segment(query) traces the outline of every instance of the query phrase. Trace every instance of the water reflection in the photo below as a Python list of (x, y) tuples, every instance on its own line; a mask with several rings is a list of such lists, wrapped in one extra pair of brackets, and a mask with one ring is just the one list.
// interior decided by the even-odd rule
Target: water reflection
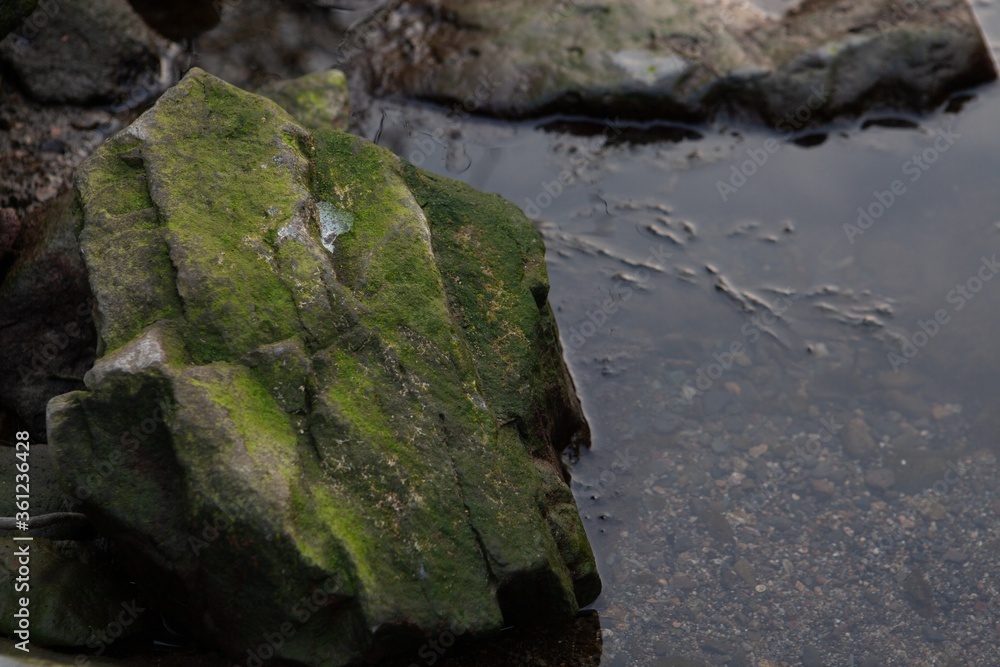
[[(701, 130), (702, 138), (675, 132), (662, 141), (636, 142), (560, 125), (498, 124), (470, 119), (449, 130), (441, 146), (420, 154), (423, 166), (502, 194), (524, 208), (545, 237), (554, 304), (569, 362), (594, 430), (594, 448), (571, 463), (576, 495), (601, 565), (606, 591), (596, 606), (603, 620), (604, 664), (617, 665), (915, 665), (992, 664), (999, 631), (1000, 504), (996, 499), (1000, 422), (994, 381), (1000, 366), (994, 335), (1000, 304), (995, 256), (1000, 256), (1000, 191), (994, 185), (1000, 93), (989, 87), (922, 119), (875, 117), (807, 140), (740, 128)], [(382, 105), (391, 121), (393, 149), (405, 156), (447, 119), (433, 109)], [(451, 154), (468, 158), (457, 171)]]

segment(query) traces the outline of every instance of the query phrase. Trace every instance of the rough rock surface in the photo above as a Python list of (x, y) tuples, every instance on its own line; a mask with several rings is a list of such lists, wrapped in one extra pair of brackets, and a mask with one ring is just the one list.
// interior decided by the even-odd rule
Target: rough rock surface
[(161, 81), (160, 49), (166, 44), (146, 26), (125, 0), (42, 0), (24, 27), (0, 42), (0, 61), (16, 78), (23, 89), (39, 101), (51, 103), (110, 104), (129, 105), (134, 97), (148, 97), (159, 92)]
[(84, 509), (126, 554), (138, 580), (173, 623), (240, 655), (278, 629), (286, 635), (275, 655), (304, 665), (335, 665), (415, 647), (445, 630), (484, 636), (512, 624), (567, 617), (597, 596), (600, 585), (588, 542), (558, 460), (558, 449), (590, 437), (563, 364), (550, 307), (541, 239), (521, 212), (504, 200), (420, 171), (365, 140), (333, 130), (308, 132), (272, 101), (234, 88), (195, 69), (148, 112), (101, 148), (79, 171), (76, 185), (85, 218), (80, 240), (96, 305), (100, 357), (85, 378), (87, 389), (54, 398), (48, 408), (49, 439), (67, 483), (87, 490)]
[(35, 437), (44, 441), (46, 404), (54, 395), (83, 388), (83, 375), (93, 363), (96, 344), (96, 333), (92, 316), (92, 301), (87, 284), (86, 270), (76, 237), (79, 219), (71, 195), (62, 197), (30, 215), (13, 246), (13, 264), (0, 263), (0, 351), (0, 406), (16, 411)]
[(994, 65), (972, 11), (965, 0), (896, 1), (807, 0), (781, 18), (769, 16), (743, 0), (605, 0), (587, 3), (565, 0), (405, 0), (380, 22), (380, 43), (358, 60), (375, 95), (398, 94), (449, 104), (460, 103), (500, 117), (520, 117), (556, 113), (580, 113), (636, 119), (702, 121), (721, 112), (747, 114), (781, 129), (802, 127), (872, 110), (921, 111), (940, 103), (956, 89), (995, 79)]
[(294, 116), (303, 127), (309, 130), (337, 129), (347, 131), (350, 121), (347, 82), (343, 72), (336, 70), (327, 70), (288, 80), (272, 82), (260, 88), (256, 92), (276, 102)]
[[(94, 543), (43, 539), (37, 531), (32, 542), (13, 541), (10, 532), (0, 530), (0, 634), (11, 636), (17, 626), (13, 613), (19, 609), (18, 599), (27, 595), (30, 600), (31, 642), (35, 645), (67, 647), (83, 646), (96, 639), (96, 631), (105, 629), (120, 616), (129, 620), (121, 629), (121, 636), (132, 636), (143, 630), (147, 620), (139, 613), (121, 615), (125, 606), (138, 610), (141, 606), (131, 606), (137, 593), (120, 576), (108, 553), (99, 549)], [(34, 519), (46, 514), (76, 510), (78, 500), (61, 493), (57, 473), (49, 446), (33, 442), (29, 454), (30, 470), (31, 514)], [(15, 511), (14, 500), (18, 460), (9, 449), (0, 459), (0, 516), (13, 518)], [(17, 592), (14, 585), (20, 564), (18, 552), (25, 544), (30, 547), (30, 590)]]

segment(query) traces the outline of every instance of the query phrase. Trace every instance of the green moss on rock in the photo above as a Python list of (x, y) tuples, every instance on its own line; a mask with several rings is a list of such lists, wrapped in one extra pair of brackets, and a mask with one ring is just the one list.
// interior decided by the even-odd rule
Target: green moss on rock
[(340, 70), (328, 70), (306, 75), (295, 79), (271, 83), (261, 88), (258, 93), (276, 102), (294, 116), (301, 125), (310, 130), (336, 129), (347, 131), (350, 119), (346, 76)]
[[(176, 624), (237, 653), (286, 620), (296, 601), (322, 587), (327, 602), (276, 655), (303, 665), (340, 665), (392, 650), (406, 651), (449, 627), (485, 636), (507, 625), (567, 617), (599, 593), (593, 557), (559, 466), (557, 451), (587, 431), (563, 363), (547, 295), (542, 243), (528, 220), (509, 203), (413, 169), (382, 148), (330, 128), (308, 133), (276, 105), (195, 70), (85, 165), (76, 184), (84, 219), (81, 239), (99, 312), (104, 352), (87, 378), (88, 391), (58, 397), (49, 406), (50, 439), (70, 484), (84, 484), (113, 456), (119, 459), (89, 499), (89, 509), (120, 540), (143, 581), (167, 580), (158, 601)], [(141, 439), (122, 454), (122, 436), (138, 422)], [(148, 434), (142, 430), (146, 413), (158, 415)], [(331, 230), (330, 219), (351, 222)]]

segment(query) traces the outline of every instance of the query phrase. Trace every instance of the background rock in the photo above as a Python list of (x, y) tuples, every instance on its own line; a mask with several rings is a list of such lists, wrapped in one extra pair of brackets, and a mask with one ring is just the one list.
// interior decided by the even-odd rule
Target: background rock
[(149, 26), (168, 39), (176, 41), (193, 38), (219, 24), (220, 17), (219, 7), (224, 3), (211, 2), (207, 0), (183, 0), (166, 3), (155, 0), (128, 0), (130, 4)]
[(886, 0), (862, 3), (822, 0), (805, 1), (779, 20), (740, 0), (711, 0), (706, 2), (630, 0), (623, 2), (508, 1), (410, 0), (401, 3), (380, 24), (375, 52), (360, 54), (356, 61), (375, 96), (400, 94), (504, 117), (520, 117), (562, 113), (679, 121), (702, 121), (723, 112), (744, 115), (789, 131), (872, 110), (919, 111), (934, 107), (960, 88), (995, 79), (994, 64), (969, 5), (963, 0), (942, 0), (910, 4)]
[(24, 90), (40, 101), (52, 103), (98, 103), (125, 104), (140, 90), (145, 98), (161, 90), (160, 48), (166, 46), (146, 26), (125, 0), (43, 0), (28, 21), (32, 28), (0, 42), (0, 61), (14, 76)]
[(294, 116), (303, 127), (310, 130), (337, 129), (347, 131), (350, 120), (347, 83), (344, 74), (337, 70), (328, 70), (289, 80), (271, 82), (255, 92), (276, 102)]
[(13, 30), (19, 26), (24, 19), (34, 10), (37, 5), (37, 0), (12, 0), (0, 6), (0, 38), (4, 37)]
[[(92, 542), (54, 541), (37, 537), (31, 542), (13, 541), (9, 532), (0, 531), (0, 631), (9, 637), (15, 628), (13, 613), (19, 608), (18, 598), (30, 598), (31, 641), (40, 645), (81, 648), (91, 641), (96, 646), (98, 631), (104, 631), (121, 616), (124, 621), (114, 633), (120, 638), (135, 636), (147, 628), (151, 618), (143, 618), (141, 613), (122, 613), (126, 608), (135, 609), (137, 591), (120, 578), (121, 570), (114, 566), (110, 555)], [(31, 504), (31, 514), (34, 519), (45, 514), (76, 510), (78, 500), (60, 490), (56, 468), (49, 446), (33, 440), (29, 451)], [(0, 460), (0, 516), (13, 517), (17, 460), (11, 448), (5, 448)], [(16, 591), (14, 585), (19, 565), (17, 549), (25, 544), (30, 548), (30, 578), (28, 591)]]
[(83, 387), (83, 375), (93, 363), (96, 337), (91, 311), (92, 302), (87, 284), (87, 275), (76, 237), (79, 218), (71, 195), (62, 197), (51, 205), (32, 213), (14, 247), (16, 259), (0, 285), (0, 395), (0, 404), (16, 412), (30, 429), (33, 438), (45, 441), (45, 406), (49, 399), (61, 393)]

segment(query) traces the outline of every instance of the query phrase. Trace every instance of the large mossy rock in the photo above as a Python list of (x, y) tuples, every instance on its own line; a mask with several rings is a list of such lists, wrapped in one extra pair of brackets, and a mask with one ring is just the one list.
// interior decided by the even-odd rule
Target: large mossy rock
[(399, 94), (504, 117), (530, 117), (551, 114), (588, 114), (639, 120), (703, 121), (721, 114), (747, 115), (789, 132), (839, 117), (875, 111), (923, 111), (939, 104), (958, 89), (996, 79), (994, 63), (968, 0), (804, 0), (782, 17), (772, 16), (743, 0), (411, 0), (400, 3), (373, 31), (373, 47), (355, 59), (376, 95)]
[(77, 189), (84, 220), (80, 242), (96, 304), (100, 357), (84, 379), (88, 389), (59, 396), (48, 404), (48, 432), (62, 475), (98, 525), (124, 550), (139, 582), (172, 621), (238, 655), (270, 642), (278, 658), (309, 665), (335, 665), (414, 648), (445, 630), (486, 636), (507, 625), (566, 617), (597, 596), (600, 585), (589, 545), (557, 457), (559, 449), (590, 437), (563, 363), (550, 307), (541, 238), (518, 209), (502, 199), (417, 170), (378, 146), (333, 129), (309, 133), (277, 105), (195, 69), (135, 122), (100, 149), (78, 172)]

